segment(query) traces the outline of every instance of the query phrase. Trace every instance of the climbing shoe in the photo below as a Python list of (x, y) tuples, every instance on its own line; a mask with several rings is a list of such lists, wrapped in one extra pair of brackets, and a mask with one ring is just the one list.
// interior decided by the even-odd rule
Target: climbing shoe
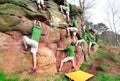
[(60, 12), (63, 13), (64, 13), (62, 9)]
[(36, 68), (32, 68), (31, 72), (29, 73), (31, 74), (35, 72), (36, 72)]
[(71, 21), (67, 21), (68, 25), (70, 22)]
[(85, 49), (82, 49), (83, 54), (87, 54), (86, 53)]
[(29, 50), (28, 47), (23, 48), (24, 51), (28, 51)]
[(41, 9), (40, 7), (39, 12), (42, 12), (42, 8)]

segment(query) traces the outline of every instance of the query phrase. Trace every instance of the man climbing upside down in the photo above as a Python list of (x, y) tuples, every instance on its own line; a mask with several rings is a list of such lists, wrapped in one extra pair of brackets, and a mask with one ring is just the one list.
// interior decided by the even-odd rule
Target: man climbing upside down
[(58, 50), (62, 50), (70, 52), (69, 53), (69, 55), (61, 61), (61, 62), (59, 70), (60, 72), (62, 68), (64, 62), (72, 61), (73, 67), (75, 68), (74, 55), (75, 47), (75, 43), (73, 41), (69, 47), (68, 45), (65, 49), (61, 48), (56, 49)]
[(36, 72), (36, 62), (37, 64), (36, 59), (36, 55), (38, 48), (39, 40), (42, 32), (42, 28), (41, 23), (42, 22), (34, 20), (33, 26), (31, 39), (26, 36), (23, 36), (23, 41), (24, 47), (26, 50), (28, 46), (26, 45), (30, 45), (31, 47), (31, 51), (33, 58), (33, 67), (30, 73)]

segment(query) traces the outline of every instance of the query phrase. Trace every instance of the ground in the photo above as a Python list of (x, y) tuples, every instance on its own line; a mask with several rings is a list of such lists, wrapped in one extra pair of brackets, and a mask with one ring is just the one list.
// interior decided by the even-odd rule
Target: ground
[[(102, 57), (96, 59), (91, 62), (90, 66), (88, 66), (85, 70), (85, 71), (94, 75), (96, 76), (94, 77), (98, 77), (99, 76), (98, 71), (100, 71), (106, 74), (107, 75), (109, 75), (120, 76), (120, 59), (119, 61), (120, 57), (120, 51), (119, 47), (107, 46), (105, 47), (103, 47), (99, 49), (99, 50), (103, 52), (107, 52), (108, 54)], [(94, 78), (89, 81), (96, 81)], [(116, 79), (115, 81), (117, 81)]]

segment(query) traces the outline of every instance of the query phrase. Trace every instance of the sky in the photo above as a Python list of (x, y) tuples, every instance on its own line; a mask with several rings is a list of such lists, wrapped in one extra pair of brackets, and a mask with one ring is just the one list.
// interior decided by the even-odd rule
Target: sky
[[(95, 4), (93, 8), (92, 6), (92, 8), (88, 10), (88, 13), (90, 13), (90, 18), (87, 20), (94, 23), (92, 24), (103, 23), (110, 28), (107, 21), (107, 17), (106, 10), (105, 11), (107, 3), (106, 0), (95, 0)], [(72, 4), (79, 5), (79, 0), (66, 0)], [(120, 34), (120, 27), (117, 27), (117, 29), (119, 32), (118, 33)], [(108, 1), (112, 2), (112, 0), (110, 0)], [(120, 0), (117, 0), (119, 1), (120, 1)]]
[[(102, 22), (106, 21), (105, 20), (104, 18), (106, 14), (105, 11), (105, 7), (106, 5), (105, 0), (95, 0), (95, 4), (94, 7), (88, 10), (89, 12), (90, 14), (91, 12), (91, 16), (89, 20), (89, 21), (93, 22), (95, 24)], [(68, 2), (70, 2), (72, 4), (78, 5), (79, 7), (79, 0), (68, 0)]]
[(105, 20), (106, 13), (105, 10), (106, 5), (105, 0), (95, 0), (95, 4), (93, 8), (88, 11), (91, 13), (91, 17), (89, 21), (92, 21), (94, 25), (95, 24), (102, 22), (102, 23), (106, 23)]

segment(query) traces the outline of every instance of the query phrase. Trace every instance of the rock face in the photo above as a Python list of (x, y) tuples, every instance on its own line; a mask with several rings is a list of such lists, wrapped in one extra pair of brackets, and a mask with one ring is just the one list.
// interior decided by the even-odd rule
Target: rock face
[[(21, 34), (18, 32), (9, 32), (9, 34), (10, 34), (13, 36), (11, 36), (1, 33), (0, 34), (0, 40), (1, 38), (0, 43), (1, 41), (0, 46), (1, 46), (0, 49), (0, 66), (1, 64), (0, 68), (1, 68), (7, 73), (22, 72), (28, 69), (30, 66), (31, 65), (29, 61), (26, 57), (27, 56), (23, 53), (23, 49), (21, 41)], [(15, 35), (13, 35), (11, 34), (13, 34)]]
[[(28, 51), (25, 51), (23, 50), (22, 35), (19, 31), (12, 31), (4, 33), (0, 33), (1, 38), (0, 43), (0, 59), (1, 57), (0, 62), (1, 66), (0, 67), (1, 68), (7, 73), (19, 72), (23, 72), (31, 68), (32, 66), (32, 60), (31, 56), (29, 49)], [(59, 68), (61, 60), (65, 58), (68, 54), (67, 52), (61, 51), (56, 51), (57, 48), (64, 48), (71, 43), (71, 39), (70, 37), (62, 39), (58, 39), (56, 37), (60, 38), (60, 31), (59, 34), (55, 37), (49, 37), (49, 40), (46, 41), (46, 42), (42, 40), (46, 40), (48, 37), (47, 35), (44, 35), (44, 38), (41, 39), (39, 43), (39, 47), (37, 55), (37, 64), (38, 68), (42, 68), (44, 69), (40, 70), (40, 73), (46, 71), (47, 69), (48, 73), (50, 73), (55, 74)], [(76, 52), (75, 55), (76, 68), (72, 68), (72, 63), (70, 62), (65, 63), (63, 67), (61, 72), (59, 73), (64, 73), (72, 71), (78, 70), (80, 66), (84, 61), (84, 53), (83, 55), (81, 49), (76, 49), (80, 51), (78, 52)], [(49, 41), (52, 40), (55, 38), (56, 38), (57, 41), (56, 41), (57, 43), (53, 42), (55, 41)], [(49, 66), (55, 66), (51, 69), (53, 70), (52, 72), (49, 68)], [(52, 31), (55, 29), (53, 28), (51, 29), (53, 29)], [(54, 33), (57, 31), (53, 32)]]
[[(36, 56), (38, 56), (37, 60), (38, 58), (38, 64), (39, 62), (40, 66), (43, 66), (56, 63), (56, 60), (54, 52), (47, 47), (41, 47), (38, 51), (38, 55)], [(42, 56), (42, 57), (41, 58), (41, 56)]]
[[(47, 9), (45, 12), (41, 12), (44, 14), (41, 14), (37, 9), (36, 3), (31, 1), (32, 0), (12, 0), (9, 2), (10, 1), (5, 1), (1, 0), (0, 3), (1, 3), (0, 6), (0, 22), (1, 22), (0, 24), (1, 28), (0, 26), (0, 31), (4, 31), (2, 32), (13, 30), (18, 30), (22, 32), (24, 34), (30, 34), (31, 32), (30, 30), (32, 26), (32, 21), (30, 20), (37, 19), (43, 22), (49, 22), (50, 26), (59, 27), (59, 26), (62, 22), (63, 25), (67, 25), (66, 21), (64, 20), (66, 19), (64, 14), (61, 14), (59, 11), (59, 7), (56, 3), (51, 0), (52, 1), (46, 1), (45, 3), (48, 8)], [(52, 16), (52, 20), (51, 18)]]
[[(64, 48), (70, 44), (72, 40), (71, 37), (66, 37), (66, 31), (65, 26), (67, 26), (66, 19), (64, 14), (59, 12), (59, 5), (52, 0), (45, 1), (45, 3), (48, 9), (47, 10), (40, 13), (37, 9), (36, 3), (31, 1), (32, 0), (11, 0), (11, 2), (2, 0), (0, 2), (0, 27), (0, 68), (4, 70), (5, 72), (6, 73), (23, 72), (30, 69), (32, 66), (32, 60), (30, 52), (30, 47), (28, 51), (24, 51), (23, 49), (22, 36), (25, 35), (31, 35), (32, 23), (34, 19), (38, 19), (38, 20), (42, 21), (43, 32), (39, 42), (39, 47), (37, 55), (37, 68), (41, 68), (39, 69), (41, 70), (37, 69), (39, 74), (40, 73), (46, 73), (46, 71), (49, 75), (51, 74), (55, 74), (59, 68), (61, 60), (65, 58), (66, 57), (68, 53), (63, 51), (56, 51), (57, 48)], [(81, 63), (84, 62), (84, 53), (83, 55), (81, 51), (79, 48), (80, 51), (75, 54), (75, 56), (76, 68), (72, 68), (72, 66), (71, 62), (69, 62), (65, 63), (62, 69), (61, 73), (72, 72), (70, 71), (78, 70), (80, 66)]]
[[(28, 18), (33, 16), (31, 15), (37, 13), (37, 11), (34, 4), (33, 4), (28, 0), (23, 1), (21, 0), (15, 0), (5, 1), (1, 0), (0, 3), (1, 3), (0, 6), (0, 14), (1, 14), (0, 18), (1, 24), (0, 31), (7, 31), (17, 29), (22, 30), (20, 31), (24, 30), (25, 27), (30, 28), (32, 24), (29, 23), (31, 23), (29, 19)], [(22, 28), (19, 28), (19, 26), (16, 26), (22, 23), (24, 24), (25, 23)], [(31, 11), (30, 13), (28, 12)]]

